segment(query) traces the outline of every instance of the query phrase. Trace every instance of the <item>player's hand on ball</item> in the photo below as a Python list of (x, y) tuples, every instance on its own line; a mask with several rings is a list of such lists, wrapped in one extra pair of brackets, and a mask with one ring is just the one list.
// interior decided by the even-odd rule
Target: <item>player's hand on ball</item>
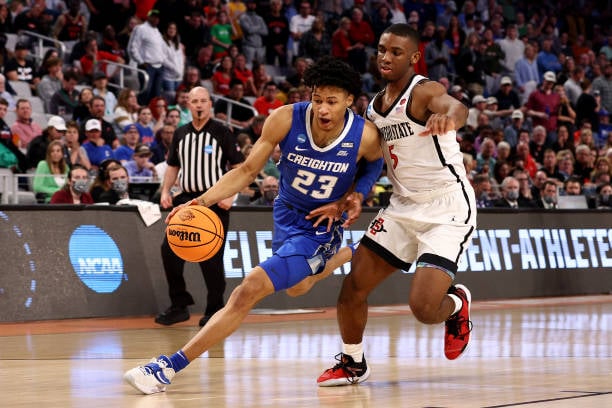
[(180, 205), (172, 209), (172, 210), (168, 215), (165, 220), (165, 223), (168, 224), (173, 216), (179, 211), (186, 206), (191, 205), (200, 205), (197, 200), (198, 199), (194, 199), (186, 203)]
[(193, 201), (181, 206), (169, 223), (166, 228), (166, 236), (168, 244), (174, 253), (179, 257), (186, 261), (193, 262), (201, 262), (209, 259), (216, 255), (223, 245), (224, 241), (224, 228), (222, 223), (217, 214), (207, 207), (199, 205), (191, 205)]

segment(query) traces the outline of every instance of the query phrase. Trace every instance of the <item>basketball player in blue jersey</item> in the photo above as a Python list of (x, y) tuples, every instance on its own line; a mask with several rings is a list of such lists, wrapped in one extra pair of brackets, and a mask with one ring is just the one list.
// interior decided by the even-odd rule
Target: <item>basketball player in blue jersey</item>
[(369, 293), (390, 275), (400, 269), (407, 271), (416, 261), (416, 271), (412, 280), (408, 296), (412, 312), (419, 321), (428, 324), (445, 323), (445, 356), (449, 359), (459, 358), (468, 344), (471, 328), (469, 317), (471, 294), (465, 286), (453, 283), (460, 257), (469, 243), (476, 224), (476, 209), (474, 193), (466, 176), (455, 131), (463, 126), (468, 115), (465, 106), (447, 94), (444, 86), (414, 73), (414, 67), (421, 57), (418, 50), (419, 38), (417, 32), (405, 24), (396, 24), (387, 28), (380, 37), (377, 52), (378, 69), (387, 86), (369, 103), (365, 116), (379, 128), (388, 175), (393, 188), (389, 206), (381, 210), (371, 223), (353, 257), (350, 274), (345, 277), (337, 304), (338, 321), (343, 342), (342, 352), (336, 356), (337, 364), (323, 372), (317, 380), (319, 387), (361, 383), (371, 374), (363, 354), (363, 335), (367, 319), (367, 300)]
[[(311, 102), (303, 102), (281, 107), (272, 112), (264, 124), (263, 131), (246, 160), (239, 166), (225, 174), (217, 183), (203, 194), (187, 204), (210, 206), (237, 193), (252, 183), (264, 166), (277, 144), (281, 149), (279, 193), (274, 205), (273, 256), (251, 270), (241, 283), (231, 294), (226, 306), (213, 315), (206, 325), (181, 349), (171, 356), (161, 355), (148, 364), (131, 369), (125, 373), (124, 379), (143, 393), (150, 394), (164, 391), (176, 373), (184, 368), (193, 360), (235, 331), (256, 303), (272, 293), (285, 290), (296, 296), (305, 292), (316, 282), (350, 259), (352, 255), (351, 247), (340, 248), (344, 228), (354, 222), (361, 212), (361, 203), (380, 174), (383, 162), (378, 131), (373, 124), (354, 114), (350, 108), (359, 90), (360, 78), (358, 73), (345, 63), (326, 56), (305, 71), (304, 81), (312, 90)], [(167, 223), (181, 207), (176, 207), (167, 217)], [(339, 217), (343, 210), (347, 210), (345, 216)]]

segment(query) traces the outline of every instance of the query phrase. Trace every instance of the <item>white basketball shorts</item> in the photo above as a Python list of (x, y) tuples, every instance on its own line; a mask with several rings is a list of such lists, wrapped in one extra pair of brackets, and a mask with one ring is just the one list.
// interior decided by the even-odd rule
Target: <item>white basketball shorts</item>
[(471, 237), (476, 227), (476, 205), (472, 187), (468, 183), (454, 185), (442, 191), (420, 194), (417, 199), (392, 195), (389, 206), (380, 210), (369, 226), (361, 242), (392, 265), (407, 271), (411, 264), (417, 261), (417, 266), (435, 267), (444, 271), (454, 278), (460, 258), (471, 241)]

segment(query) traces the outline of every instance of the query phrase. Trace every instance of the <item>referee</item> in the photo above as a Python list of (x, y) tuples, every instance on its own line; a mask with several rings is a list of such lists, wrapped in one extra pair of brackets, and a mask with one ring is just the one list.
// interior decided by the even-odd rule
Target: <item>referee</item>
[[(189, 93), (189, 108), (193, 117), (192, 121), (176, 129), (167, 157), (167, 168), (162, 185), (161, 204), (163, 208), (168, 208), (188, 202), (202, 194), (215, 184), (225, 172), (242, 162), (243, 157), (236, 147), (235, 137), (228, 128), (212, 119), (212, 102), (208, 91), (202, 87), (195, 87)], [(174, 254), (170, 247), (165, 237), (161, 249), (161, 253), (172, 306), (155, 318), (156, 323), (168, 325), (188, 320), (190, 316), (187, 307), (195, 303), (191, 295), (187, 290), (183, 274), (185, 261)], [(206, 310), (199, 324), (203, 327), (213, 314), (224, 306), (225, 276), (223, 261), (225, 238), (223, 244), (217, 254), (210, 259), (199, 263), (208, 290)], [(220, 218), (226, 232), (229, 225), (229, 210), (234, 199), (230, 197), (210, 207)], [(169, 190), (175, 185), (178, 176), (181, 194), (173, 198)]]

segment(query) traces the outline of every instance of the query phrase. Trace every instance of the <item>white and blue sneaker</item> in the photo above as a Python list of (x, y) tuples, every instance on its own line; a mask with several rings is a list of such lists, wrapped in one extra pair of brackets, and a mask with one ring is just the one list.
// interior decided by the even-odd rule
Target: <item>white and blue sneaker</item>
[(170, 383), (175, 374), (175, 370), (171, 366), (169, 358), (163, 355), (157, 358), (153, 358), (147, 365), (139, 366), (125, 372), (123, 377), (125, 381), (138, 390), (145, 394), (152, 394), (166, 391), (166, 385), (172, 384)]

